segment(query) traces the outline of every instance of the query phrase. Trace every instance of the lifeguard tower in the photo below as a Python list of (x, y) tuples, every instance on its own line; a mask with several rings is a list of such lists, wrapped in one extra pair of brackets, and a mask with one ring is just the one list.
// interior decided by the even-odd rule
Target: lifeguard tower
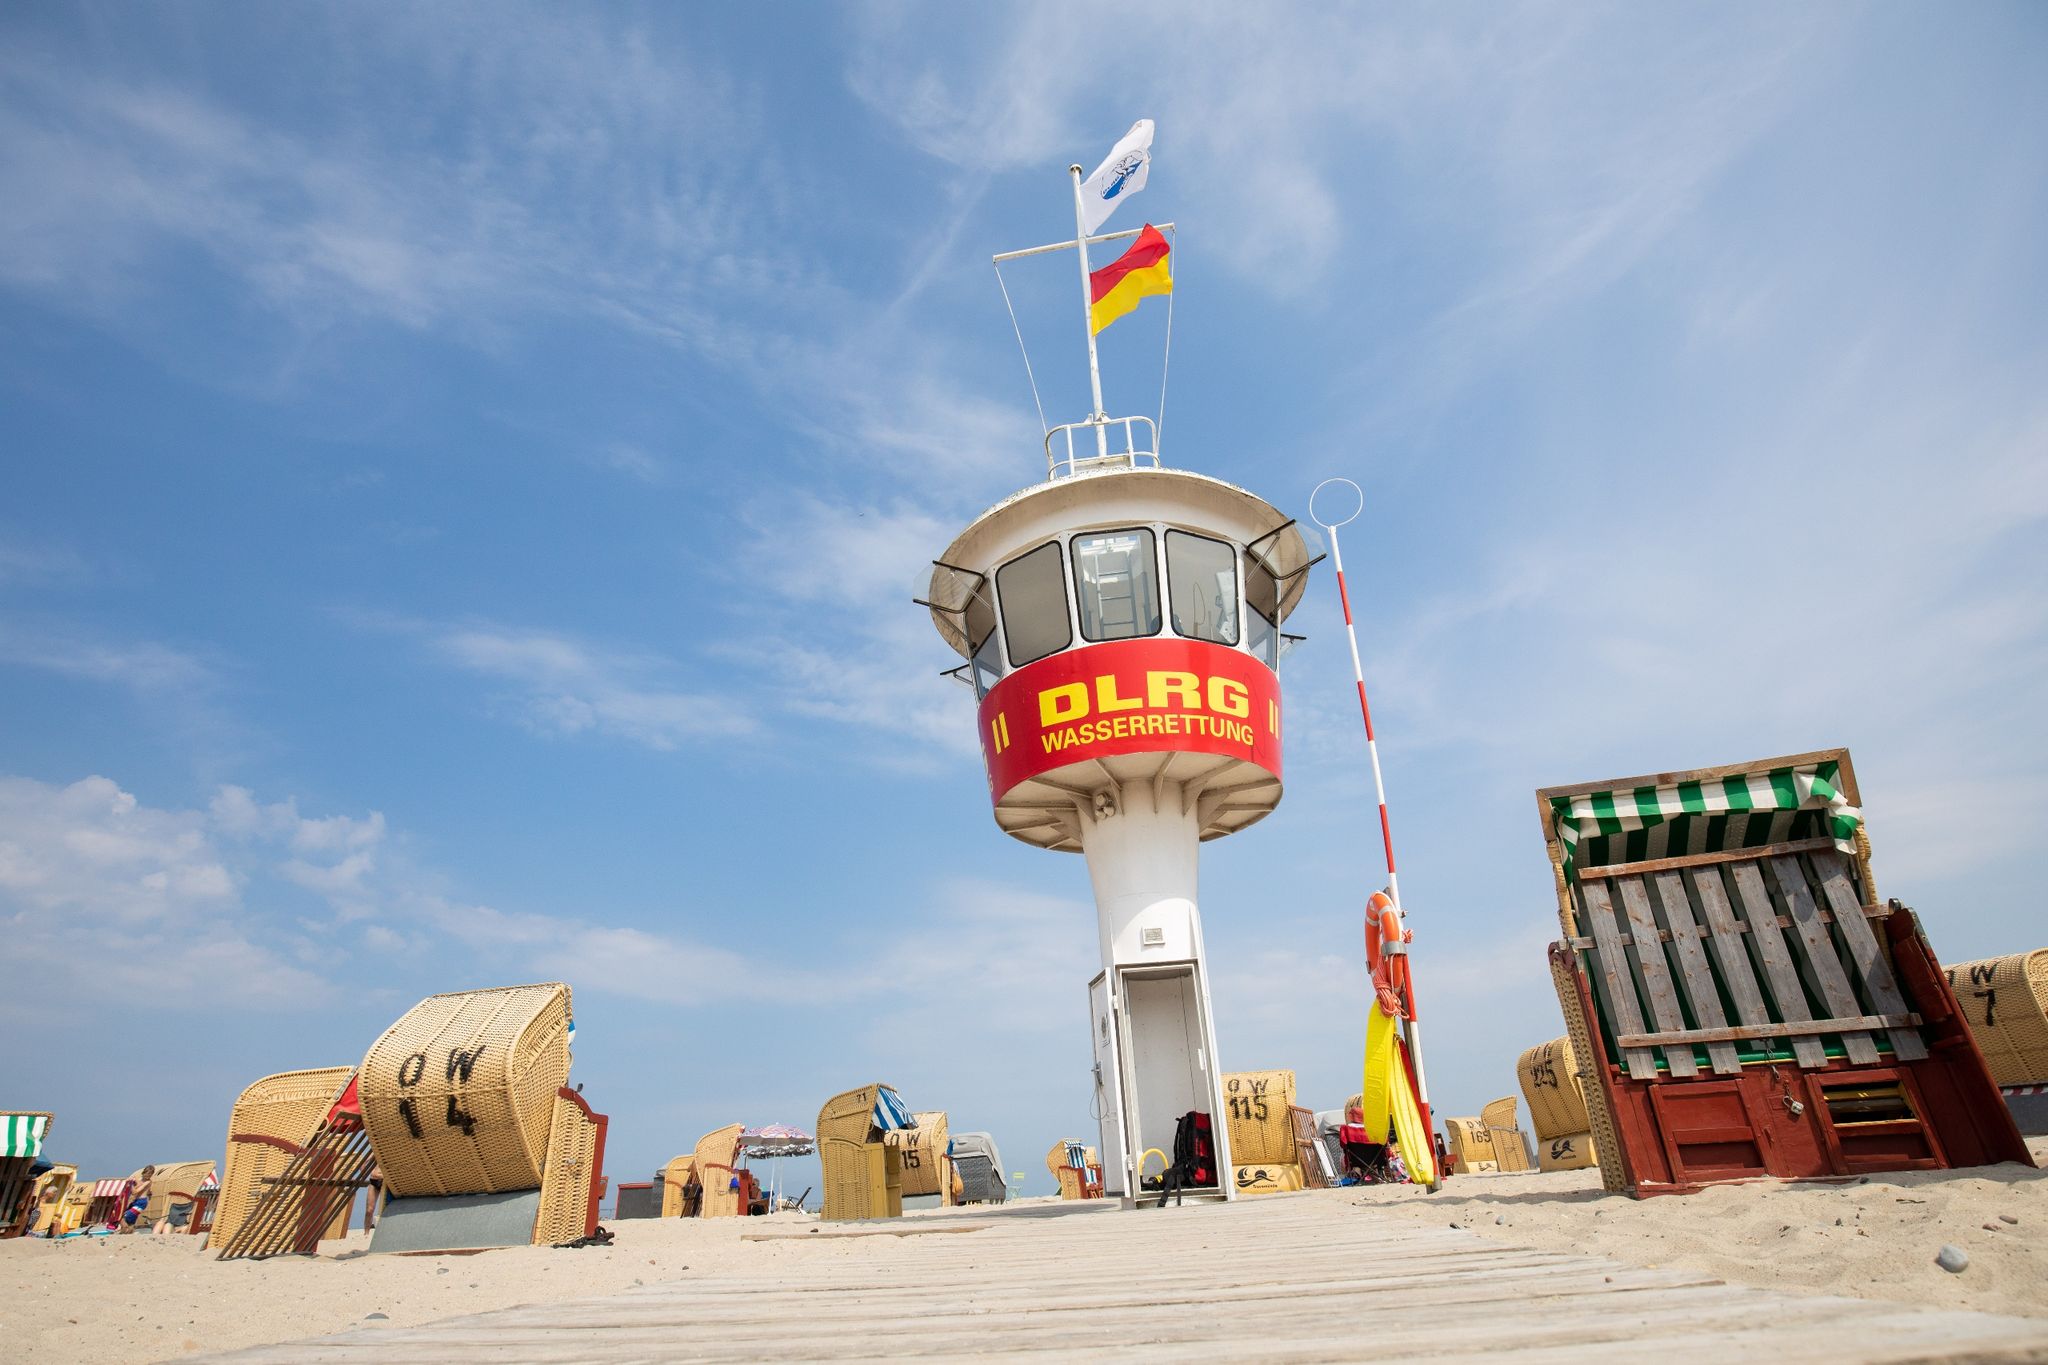
[[(1172, 1156), (1177, 1121), (1191, 1110), (1211, 1115), (1217, 1198), (1233, 1193), (1197, 883), (1198, 844), (1242, 831), (1275, 809), (1282, 795), (1282, 708), (1276, 671), (1287, 617), (1303, 595), (1312, 554), (1295, 522), (1253, 493), (1208, 476), (1161, 466), (1153, 420), (1105, 415), (1096, 377), (1092, 414), (1045, 433), (1046, 479), (1003, 500), (973, 521), (936, 558), (924, 604), (943, 639), (967, 661), (952, 672), (973, 687), (995, 822), (1009, 836), (1050, 851), (1084, 854), (1094, 887), (1103, 970), (1089, 987), (1105, 1192), (1135, 1203), (1142, 1193), (1136, 1170), (1149, 1148)], [(1076, 235), (1086, 280), (1086, 246), (1137, 234)]]

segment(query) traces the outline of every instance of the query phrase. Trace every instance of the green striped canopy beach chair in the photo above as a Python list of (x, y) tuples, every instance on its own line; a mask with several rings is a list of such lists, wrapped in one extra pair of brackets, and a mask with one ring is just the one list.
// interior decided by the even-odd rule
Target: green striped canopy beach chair
[(1853, 765), (1846, 750), (1834, 749), (1740, 764), (1541, 789), (1537, 795), (1564, 937), (1550, 948), (1552, 972), (1582, 1082), (1604, 1184), (1636, 1194), (1683, 1191), (1712, 1181), (1770, 1176), (1807, 1178), (2028, 1160), (1916, 917), (1900, 903), (1879, 901)]
[(28, 1206), (35, 1182), (34, 1168), (40, 1159), (53, 1115), (38, 1111), (0, 1112), (0, 1237), (20, 1235), (27, 1227), (28, 1216), (32, 1211)]

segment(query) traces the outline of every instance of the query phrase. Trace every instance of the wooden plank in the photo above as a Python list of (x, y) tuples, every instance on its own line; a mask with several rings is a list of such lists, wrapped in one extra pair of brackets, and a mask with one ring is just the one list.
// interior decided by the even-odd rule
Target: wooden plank
[[(1727, 1020), (1681, 874), (1676, 869), (1651, 874), (1670, 929), (1669, 933), (1692, 1008), (1692, 1015), (1700, 1027), (1710, 1032), (1727, 1026)], [(1716, 1074), (1740, 1074), (1741, 1062), (1732, 1041), (1709, 1041), (1707, 1045), (1711, 1068)]]
[[(1622, 947), (1608, 888), (1600, 883), (1580, 884), (1580, 899), (1598, 946), (1592, 957), (1605, 986), (1607, 999), (1614, 1012), (1613, 1027), (1618, 1034), (1645, 1032), (1642, 1012)], [(1658, 1074), (1654, 1055), (1647, 1047), (1625, 1050), (1622, 1057), (1632, 1079), (1655, 1080)]]
[(1580, 880), (1629, 876), (1750, 859), (1773, 854), (1793, 854), (1835, 849), (1833, 839), (1813, 838), (1763, 846), (1675, 856), (1595, 867), (1575, 869)]
[[(1860, 907), (1865, 919), (1883, 919), (1892, 912), (1889, 906), (1867, 905)], [(1583, 951), (1595, 946), (1592, 938), (1581, 936), (1565, 940), (1570, 947)], [(1821, 924), (1831, 924), (1836, 921), (1832, 910), (1822, 909), (1817, 912)], [(1789, 929), (1795, 926), (1790, 916), (1780, 915), (1775, 918), (1779, 929)], [(1747, 924), (1737, 921), (1726, 932), (1738, 935), (1749, 932)], [(1658, 935), (1659, 942), (1671, 942), (1671, 931), (1660, 929)], [(1619, 941), (1626, 946), (1634, 943), (1634, 935), (1623, 933)], [(1011, 826), (1011, 831), (1027, 827)], [(1715, 933), (1725, 932), (1716, 928)]]
[(1704, 875), (1695, 874), (1690, 880), (1699, 899), (1701, 911), (1712, 931), (1711, 943), (1736, 1010), (1738, 1024), (1751, 1027), (1773, 1027), (1756, 980), (1750, 959), (1740, 937), (1748, 928), (1738, 920), (1728, 903), (1725, 889), (1718, 871)]
[[(1686, 1022), (1663, 949), (1656, 941), (1658, 931), (1647, 888), (1639, 877), (1616, 881), (1631, 926), (1638, 943), (1638, 960), (1655, 1022), (1661, 1032), (1685, 1032)], [(1664, 1057), (1673, 1078), (1691, 1078), (1698, 1074), (1697, 1063), (1689, 1046), (1664, 1048)]]
[[(1778, 857), (1766, 861), (1794, 919), (1798, 940), (1805, 947), (1807, 960), (1824, 1001), (1836, 1016), (1849, 1017), (1861, 1014), (1862, 1009), (1841, 964), (1831, 935), (1818, 921), (1818, 910), (1796, 858)], [(1844, 1047), (1851, 1061), (1861, 1064), (1875, 1064), (1880, 1058), (1874, 1041), (1867, 1032), (1857, 1031), (1843, 1035)]]
[(1709, 1029), (1689, 1030), (1670, 1034), (1652, 1033), (1620, 1036), (1616, 1046), (1659, 1046), (1686, 1041), (1696, 1044), (1707, 1044), (1719, 1040), (1736, 1040), (1810, 1036), (1829, 1033), (1880, 1028), (1903, 1028), (1922, 1022), (1917, 1012), (1892, 1015), (1868, 1015), (1849, 1018), (1834, 1018), (1786, 1024), (1741, 1025)]
[[(1886, 1014), (1906, 1014), (1906, 1003), (1887, 960), (1855, 895), (1846, 858), (1833, 848), (1812, 855), (1812, 863), (1841, 934), (1875, 1007)], [(1923, 1060), (1928, 1055), (1926, 1045), (1916, 1030), (1892, 1027), (1887, 1033), (1896, 1058), (1907, 1061)]]
[[(1747, 924), (1770, 990), (1784, 1022), (1803, 1022), (1813, 1019), (1799, 977), (1777, 921), (1777, 914), (1764, 885), (1761, 868), (1753, 862), (1732, 864), (1728, 870), (1733, 881), (1740, 918)], [(1824, 1046), (1818, 1038), (1797, 1037), (1793, 1043), (1795, 1057), (1802, 1068), (1819, 1068), (1828, 1064)], [(1707, 882), (1719, 882), (1718, 873), (1705, 873), (1697, 878), (1703, 905), (1709, 905)], [(1755, 1022), (1770, 1022), (1768, 1014)]]

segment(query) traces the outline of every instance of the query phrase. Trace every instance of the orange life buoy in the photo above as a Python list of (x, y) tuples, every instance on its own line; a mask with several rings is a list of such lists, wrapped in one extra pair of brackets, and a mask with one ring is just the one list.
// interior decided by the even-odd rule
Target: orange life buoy
[(1369, 898), (1365, 922), (1365, 934), (1369, 967), (1374, 988), (1383, 1010), (1391, 1018), (1411, 1017), (1406, 1004), (1408, 973), (1406, 951), (1387, 952), (1388, 945), (1405, 945), (1412, 936), (1401, 929), (1399, 912), (1386, 892), (1376, 892)]

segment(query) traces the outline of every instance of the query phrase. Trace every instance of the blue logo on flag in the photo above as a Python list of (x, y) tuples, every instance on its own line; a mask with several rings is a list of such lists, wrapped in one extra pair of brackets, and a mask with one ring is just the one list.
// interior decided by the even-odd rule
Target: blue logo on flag
[(1103, 191), (1101, 197), (1105, 201), (1113, 199), (1121, 192), (1127, 179), (1145, 164), (1145, 156), (1140, 153), (1133, 153), (1124, 158), (1114, 169), (1114, 177)]

